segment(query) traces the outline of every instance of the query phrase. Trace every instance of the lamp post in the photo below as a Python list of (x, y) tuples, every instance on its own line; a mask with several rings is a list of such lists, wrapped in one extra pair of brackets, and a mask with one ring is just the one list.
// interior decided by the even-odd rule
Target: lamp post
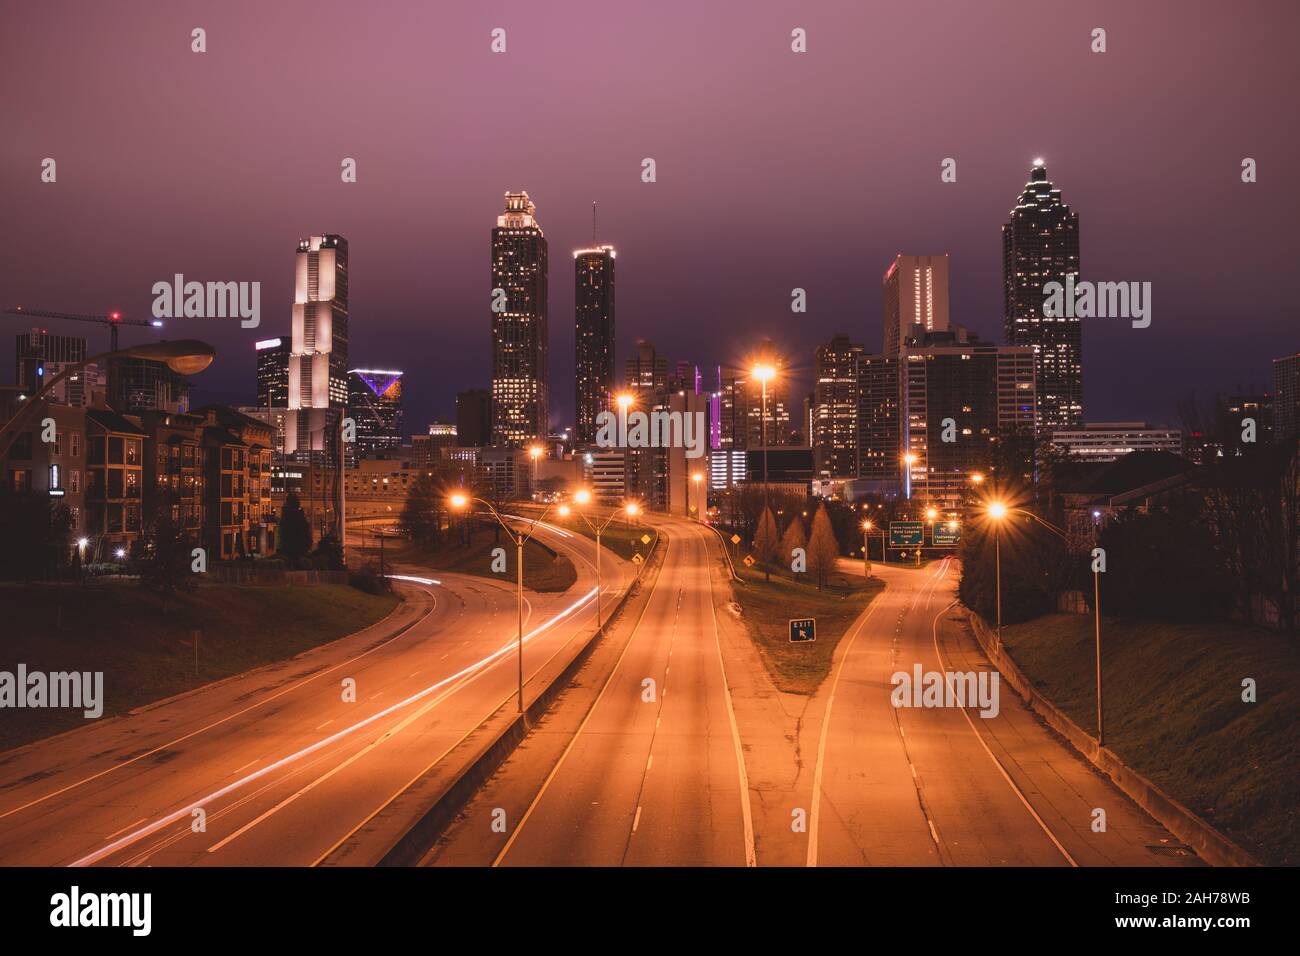
[[(1101, 659), (1101, 645), (1099, 571), (1094, 563), (1094, 620), (1097, 727), (1097, 742), (1099, 748), (1104, 746), (1104, 734)], [(995, 502), (988, 507), (990, 517), (999, 520), (1011, 511), (1024, 515), (1055, 534), (1068, 544), (1069, 538), (1065, 531), (1030, 511), (1016, 508), (1008, 508), (1003, 504)], [(999, 571), (999, 644), (1000, 642), (1000, 569)], [(999, 510), (999, 514), (994, 514), (995, 507)]]
[[(702, 522), (702, 515), (704, 509), (699, 506), (699, 492), (704, 476), (701, 472), (696, 472), (692, 474), (691, 479), (695, 487), (696, 491), (697, 504), (694, 509), (696, 513), (697, 521)], [(691, 509), (688, 498), (688, 516)]]
[(457, 493), (450, 496), (450, 504), (456, 510), (464, 510), (473, 502), (477, 502), (487, 508), (515, 542), (517, 549), (517, 588), (518, 624), (517, 633), (518, 711), (521, 718), (524, 713), (523, 682), (523, 609), (524, 605), (523, 582), (523, 550), (526, 543), (534, 534), (538, 525), (550, 509), (548, 504), (542, 511), (529, 525), (527, 534), (510, 526), (492, 504), (480, 498)]
[(760, 381), (762, 390), (761, 409), (761, 438), (763, 449), (763, 473), (764, 507), (765, 512), (769, 508), (768, 463), (767, 414), (767, 382), (775, 377), (776, 372), (773, 366), (765, 364), (760, 364), (753, 367), (753, 375)]
[(994, 521), (995, 537), (996, 590), (997, 622), (997, 638), (999, 650), (1001, 646), (1001, 632), (1002, 620), (1000, 574), (1000, 526), (1007, 513), (1006, 505), (996, 501), (989, 504), (987, 508), (987, 515)]
[[(613, 510), (603, 523), (595, 524), (587, 516), (581, 509), (577, 513), (594, 533), (596, 544), (596, 573), (597, 579), (596, 602), (596, 612), (597, 632), (602, 629), (601, 596), (602, 585), (601, 578), (601, 537), (604, 531), (618, 514), (618, 510)], [(593, 498), (587, 489), (581, 489), (574, 494), (574, 503), (580, 506), (588, 505)], [(638, 512), (638, 506), (634, 503), (628, 503), (622, 510), (630, 516)], [(568, 513), (567, 506), (562, 506), (559, 512), (563, 515)]]
[(535, 500), (537, 485), (536, 474), (537, 476), (537, 463), (544, 453), (544, 450), (538, 445), (534, 444), (529, 449), (529, 455), (531, 460), (530, 483), (530, 498)]

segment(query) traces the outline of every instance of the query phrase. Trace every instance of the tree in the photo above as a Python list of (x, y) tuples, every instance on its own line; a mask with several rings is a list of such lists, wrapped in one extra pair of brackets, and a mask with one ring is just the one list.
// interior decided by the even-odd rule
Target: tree
[[(791, 561), (795, 549), (803, 548), (806, 552), (806, 539), (802, 521), (800, 515), (795, 515), (791, 520), (782, 539), (780, 547), (782, 561)], [(795, 572), (792, 565), (792, 578), (798, 580), (800, 572)]]
[(819, 506), (813, 521), (812, 532), (808, 547), (808, 565), (810, 574), (816, 578), (819, 590), (828, 583), (830, 575), (835, 569), (840, 553), (839, 544), (835, 536), (825, 504)]
[(304, 557), (311, 548), (311, 532), (308, 520), (301, 506), (299, 498), (295, 492), (289, 492), (281, 511), (278, 532), (279, 552), (289, 558), (296, 559)]
[(402, 511), (402, 523), (409, 538), (416, 544), (432, 546), (437, 544), (440, 532), (442, 515), (445, 507), (442, 490), (437, 480), (430, 474), (426, 473), (419, 476), (411, 485)]
[(776, 522), (770, 509), (764, 509), (758, 523), (758, 528), (753, 540), (753, 546), (758, 560), (763, 566), (766, 581), (770, 581), (770, 566), (780, 558), (780, 544)]
[(71, 561), (70, 537), (72, 522), (69, 510), (45, 494), (34, 492), (16, 492), (4, 487), (0, 491), (0, 548), (0, 577), (27, 580), (56, 577)]
[(159, 501), (154, 517), (143, 536), (140, 567), (141, 585), (164, 595), (164, 613), (166, 609), (166, 596), (178, 591), (189, 591), (195, 586), (194, 574), (191, 567), (192, 557), (191, 544), (180, 523), (173, 518), (171, 496), (165, 496)]

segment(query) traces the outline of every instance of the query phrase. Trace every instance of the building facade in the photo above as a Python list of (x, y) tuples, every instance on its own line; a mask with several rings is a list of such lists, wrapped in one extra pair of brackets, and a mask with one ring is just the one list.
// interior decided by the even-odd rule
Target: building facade
[(575, 441), (582, 444), (594, 443), (597, 429), (596, 419), (600, 412), (610, 408), (611, 396), (615, 386), (615, 250), (610, 244), (574, 252), (575, 284), (575, 399), (576, 421)]
[(1081, 321), (1077, 316), (1044, 316), (1045, 286), (1053, 281), (1064, 286), (1068, 277), (1078, 278), (1080, 263), (1078, 215), (1062, 200), (1061, 191), (1048, 180), (1044, 161), (1035, 159), (1030, 178), (1002, 230), (1004, 281), (1004, 327), (1006, 344), (1034, 349), (1039, 432), (1079, 427), (1083, 419), (1083, 371)]
[(896, 356), (915, 328), (928, 333), (947, 330), (949, 326), (949, 261), (947, 255), (907, 255), (899, 253), (885, 272), (882, 284), (884, 302), (883, 355)]
[(1166, 452), (1181, 456), (1185, 452), (1182, 429), (1153, 427), (1144, 422), (1085, 423), (1081, 429), (1059, 430), (1052, 433), (1051, 443), (1083, 461), (1112, 462), (1122, 456), (1137, 451)]
[(491, 444), (500, 447), (523, 447), (547, 434), (549, 413), (548, 376), (549, 349), (548, 330), (548, 263), (547, 242), (537, 219), (535, 206), (526, 192), (505, 193), (505, 211), (498, 216), (492, 234), (491, 290), (492, 385), (491, 392)]
[(355, 456), (360, 457), (388, 452), (401, 446), (403, 413), (402, 398), (402, 372), (394, 370), (364, 369), (353, 369), (348, 371), (348, 414), (355, 426)]
[(828, 344), (817, 347), (815, 355), (815, 389), (810, 411), (809, 433), (817, 461), (817, 475), (823, 478), (841, 477), (846, 478), (857, 477), (859, 467), (858, 418), (860, 401), (859, 364), (864, 348), (849, 341), (848, 335), (836, 335)]
[(348, 317), (348, 243), (344, 237), (328, 234), (300, 239), (295, 258), (295, 294), (292, 309), (292, 328), (288, 372), (288, 410), (286, 421), (285, 454), (299, 462), (335, 463), (338, 458), (338, 425), (347, 401)]

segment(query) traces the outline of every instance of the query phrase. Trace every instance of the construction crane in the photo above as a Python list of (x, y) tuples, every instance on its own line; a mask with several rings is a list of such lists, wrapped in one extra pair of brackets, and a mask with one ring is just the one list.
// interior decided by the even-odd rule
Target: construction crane
[(117, 310), (104, 315), (68, 313), (44, 310), (29, 309), (19, 306), (5, 310), (6, 314), (37, 318), (92, 322), (108, 326), (110, 330), (110, 351), (117, 352), (119, 347), (118, 341), (119, 327), (124, 325), (161, 328), (163, 324), (161, 320), (148, 320), (125, 318)]

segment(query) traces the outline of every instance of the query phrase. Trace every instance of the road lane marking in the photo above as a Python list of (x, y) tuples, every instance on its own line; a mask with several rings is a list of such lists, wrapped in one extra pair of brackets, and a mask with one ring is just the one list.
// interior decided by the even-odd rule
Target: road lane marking
[(746, 866), (757, 867), (754, 831), (749, 789), (742, 744), (726, 674), (717, 619), (713, 581), (713, 570), (708, 551), (708, 542), (697, 525), (692, 525), (704, 549), (705, 570), (709, 586), (709, 605), (713, 627), (717, 657), (722, 681), (723, 693), (734, 746), (740, 790)]
[(394, 636), (356, 656), (306, 678), (245, 708), (195, 730), (70, 784), (0, 814), (0, 819), (26, 809), (160, 752), (240, 716), (331, 672), (350, 665), (398, 640), (431, 615), (437, 606), (437, 597), (430, 593), (433, 603), (425, 614), (406, 625)]
[[(512, 644), (487, 656), (456, 673), (357, 723), (281, 759), (169, 814), (105, 847), (86, 855), (69, 865), (76, 867), (89, 865), (190, 814), (193, 809), (202, 807), (279, 768), (292, 763), (422, 698), (470, 673), (486, 668), (515, 645)], [(524, 638), (525, 643), (547, 628), (569, 616), (594, 597), (594, 589)]]
[[(1064, 847), (1034, 808), (986, 743), (964, 706), (958, 708), (966, 720), (972, 732), (1003, 778), (1047, 836), (1072, 867), (1076, 868), (1080, 866)], [(946, 684), (953, 676), (946, 670), (937, 639), (937, 628), (940, 618), (959, 602), (955, 600), (933, 617), (932, 626), (932, 639), (940, 669), (945, 675)], [(955, 696), (957, 692), (955, 686), (949, 685), (944, 689), (951, 691)]]

